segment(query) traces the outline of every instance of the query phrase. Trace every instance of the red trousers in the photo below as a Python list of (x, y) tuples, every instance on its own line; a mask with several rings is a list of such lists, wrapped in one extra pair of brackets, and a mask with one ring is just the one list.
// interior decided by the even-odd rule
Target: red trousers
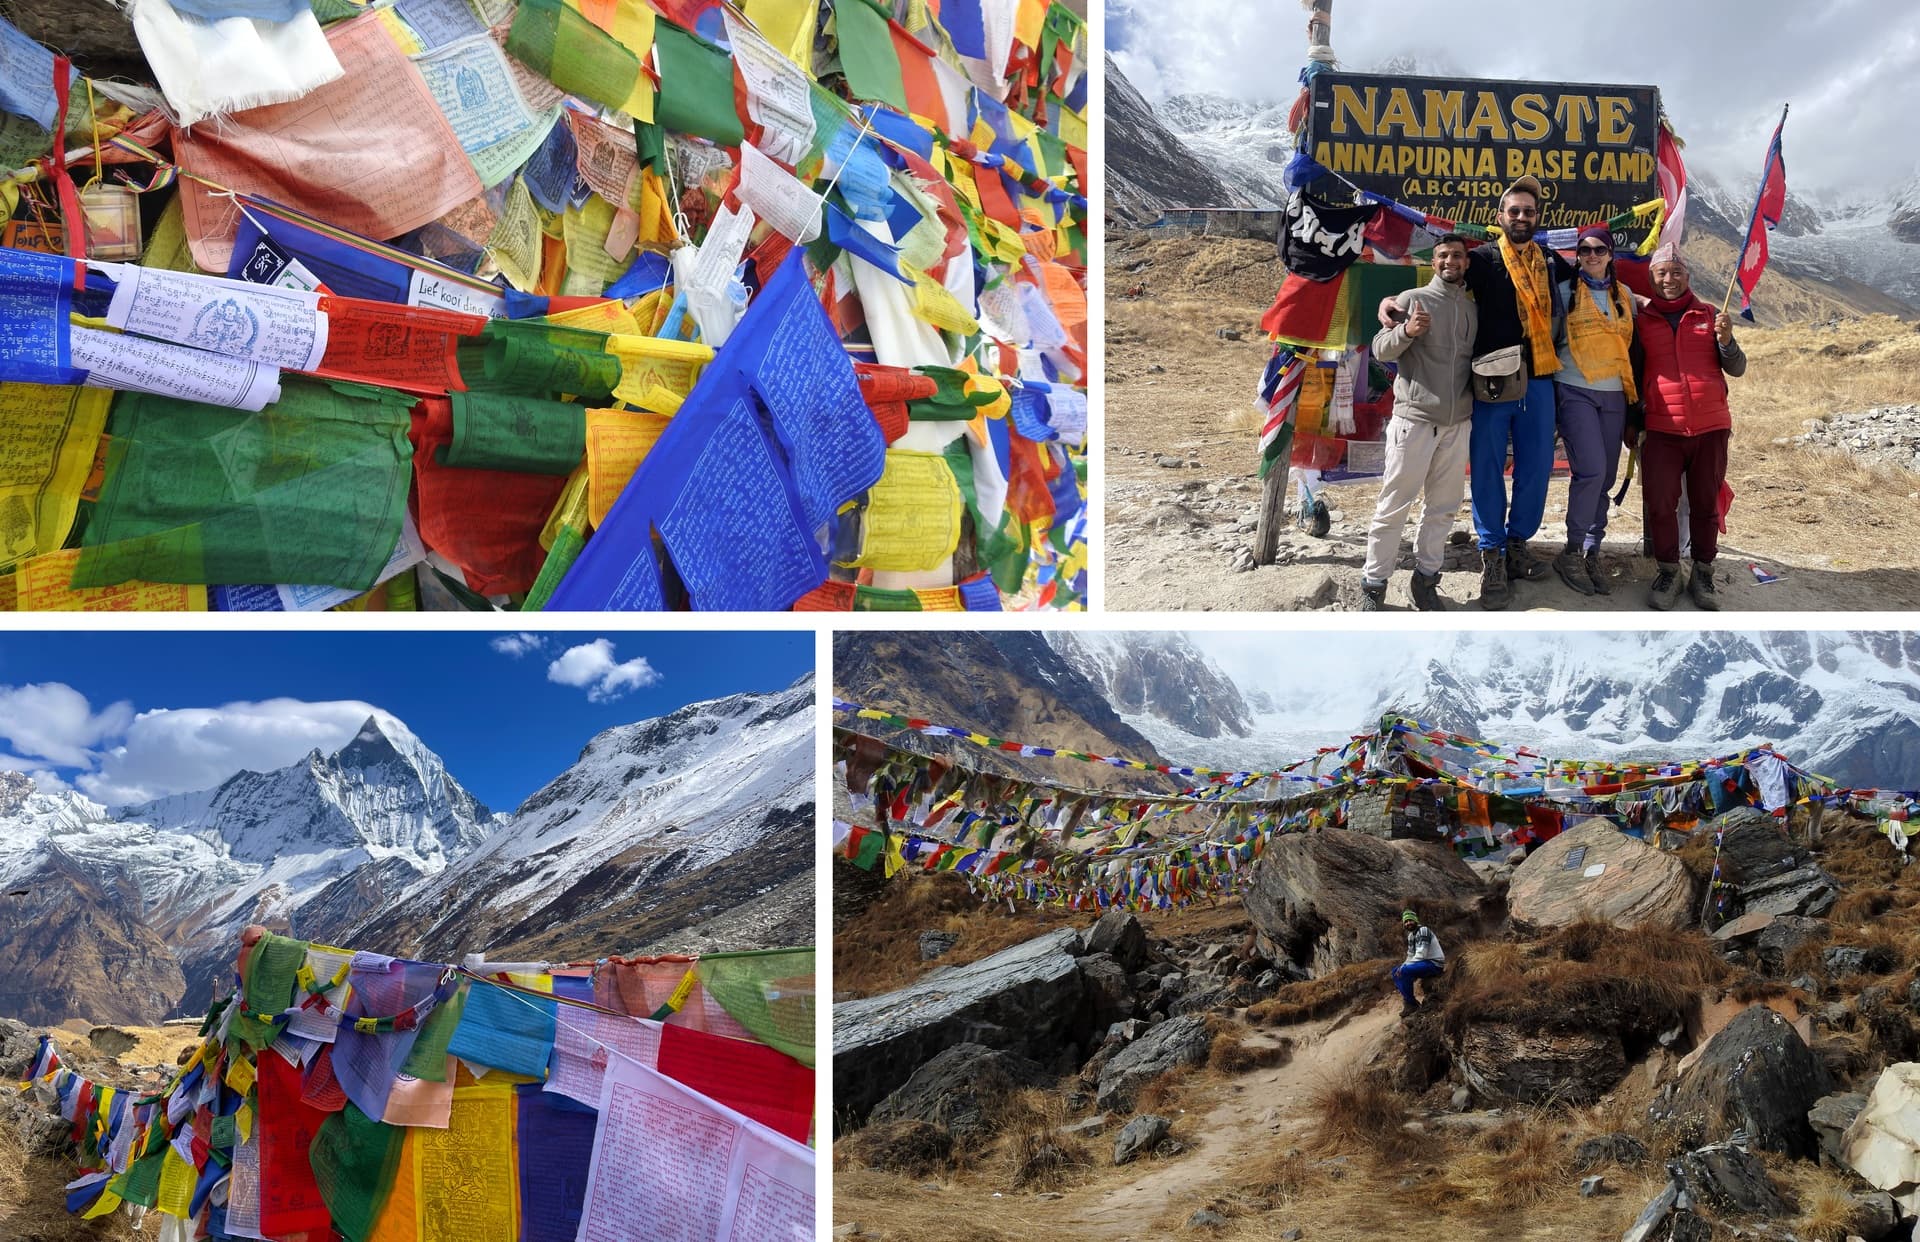
[(1680, 536), (1677, 513), (1683, 490), (1688, 502), (1692, 560), (1705, 563), (1716, 559), (1719, 528), (1719, 494), (1727, 469), (1730, 428), (1692, 436), (1647, 431), (1643, 440), (1641, 466), (1647, 525), (1656, 561), (1674, 565), (1680, 559)]

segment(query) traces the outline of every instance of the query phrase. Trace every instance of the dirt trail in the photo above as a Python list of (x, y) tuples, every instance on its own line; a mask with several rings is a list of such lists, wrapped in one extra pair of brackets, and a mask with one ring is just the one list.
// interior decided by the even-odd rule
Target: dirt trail
[(1397, 999), (1384, 998), (1371, 1009), (1293, 1028), (1294, 1049), (1291, 1059), (1279, 1068), (1243, 1075), (1187, 1134), (1188, 1150), (1179, 1157), (1147, 1166), (1137, 1181), (1103, 1190), (1095, 1201), (1081, 1206), (1067, 1217), (1068, 1225), (1123, 1227), (1159, 1215), (1170, 1204), (1202, 1200), (1224, 1172), (1262, 1146), (1291, 1146), (1309, 1125), (1311, 1096), (1327, 1082), (1371, 1061), (1396, 1023)]
[[(1254, 567), (1250, 551), (1261, 492), (1253, 395), (1270, 348), (1255, 325), (1280, 277), (1270, 244), (1218, 239), (1138, 240), (1110, 239), (1106, 343), (1105, 608), (1118, 611), (1354, 609), (1359, 605), (1360, 563), (1378, 487), (1356, 483), (1326, 489), (1325, 498), (1337, 514), (1330, 537), (1318, 540), (1289, 526), (1274, 565)], [(1906, 610), (1920, 608), (1920, 546), (1912, 539), (1920, 476), (1887, 467), (1871, 469), (1791, 443), (1809, 417), (1911, 398), (1920, 388), (1920, 334), (1890, 319), (1854, 321), (1835, 328), (1739, 329), (1753, 364), (1732, 389), (1736, 426), (1728, 481), (1737, 495), (1717, 564), (1716, 589), (1726, 610)], [(1614, 593), (1582, 597), (1553, 577), (1517, 586), (1514, 609), (1648, 612), (1644, 598), (1656, 568), (1641, 552), (1638, 482), (1622, 508), (1612, 509), (1605, 548)], [(1450, 546), (1440, 589), (1450, 608), (1478, 614), (1478, 553), (1470, 544)], [(1534, 552), (1549, 557), (1564, 540), (1567, 481), (1554, 479)], [(1389, 587), (1388, 608), (1409, 609), (1410, 545)], [(1452, 524), (1456, 535), (1471, 533), (1465, 506)], [(1763, 585), (1750, 563), (1779, 578)]]

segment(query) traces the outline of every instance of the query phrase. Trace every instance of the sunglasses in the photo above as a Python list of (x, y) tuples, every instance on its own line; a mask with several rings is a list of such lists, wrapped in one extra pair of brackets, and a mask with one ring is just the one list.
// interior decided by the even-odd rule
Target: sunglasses
[(1610, 249), (1603, 246), (1595, 246), (1581, 245), (1576, 248), (1576, 253), (1582, 255), (1599, 255), (1604, 256), (1610, 254)]

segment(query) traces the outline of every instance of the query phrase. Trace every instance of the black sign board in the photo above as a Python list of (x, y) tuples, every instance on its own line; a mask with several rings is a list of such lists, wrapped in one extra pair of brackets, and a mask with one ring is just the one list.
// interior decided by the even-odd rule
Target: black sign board
[[(1359, 187), (1424, 212), (1458, 222), (1492, 226), (1500, 193), (1514, 180), (1531, 173), (1543, 186), (1541, 230), (1603, 222), (1659, 195), (1656, 172), (1659, 101), (1657, 88), (1322, 72), (1312, 78), (1306, 148), (1316, 161)], [(1634, 241), (1646, 235), (1644, 226), (1630, 231)]]

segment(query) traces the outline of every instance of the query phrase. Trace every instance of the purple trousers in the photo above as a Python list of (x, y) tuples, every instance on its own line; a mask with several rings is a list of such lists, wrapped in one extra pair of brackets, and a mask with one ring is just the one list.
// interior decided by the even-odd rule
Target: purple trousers
[(1556, 416), (1560, 436), (1566, 448), (1571, 474), (1567, 513), (1568, 544), (1586, 552), (1600, 547), (1605, 533), (1609, 507), (1609, 493), (1615, 484), (1627, 413), (1625, 394), (1562, 384), (1557, 385)]

